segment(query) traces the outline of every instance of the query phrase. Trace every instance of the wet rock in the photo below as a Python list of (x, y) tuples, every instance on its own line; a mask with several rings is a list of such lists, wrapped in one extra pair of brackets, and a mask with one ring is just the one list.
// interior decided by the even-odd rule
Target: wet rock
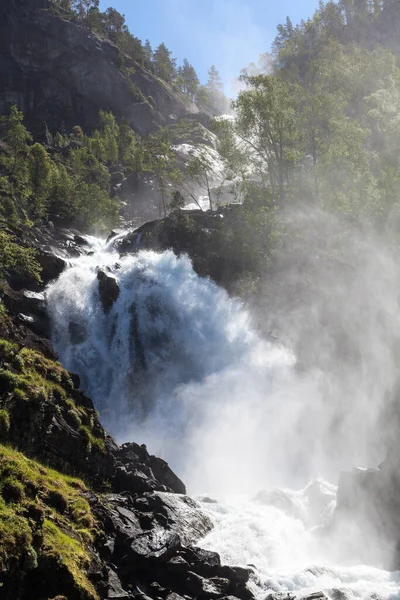
[(150, 456), (145, 446), (132, 443), (122, 445), (122, 447), (116, 452), (117, 466), (118, 467), (114, 481), (115, 489), (119, 491), (129, 491), (134, 493), (138, 493), (160, 489), (164, 485), (166, 490), (182, 494), (186, 493), (186, 488), (179, 478), (175, 475), (166, 462), (151, 455)]
[(192, 570), (206, 577), (209, 576), (216, 575), (219, 571), (221, 567), (221, 563), (219, 555), (215, 552), (196, 547), (190, 547), (185, 549), (183, 555), (190, 566)]
[(84, 325), (77, 323), (73, 322), (69, 322), (68, 328), (71, 344), (76, 345), (84, 342), (86, 338), (86, 331)]
[(42, 269), (41, 276), (42, 282), (46, 285), (60, 276), (62, 272), (66, 269), (67, 265), (67, 261), (60, 257), (55, 254), (39, 250), (37, 253), (37, 259)]
[(237, 253), (229, 250), (232, 237), (242, 226), (243, 220), (242, 213), (243, 209), (242, 205), (232, 206), (222, 207), (216, 211), (184, 210), (176, 211), (163, 219), (151, 221), (115, 240), (114, 248), (121, 253), (135, 253), (143, 249), (158, 251), (172, 249), (177, 255), (188, 254), (192, 260), (193, 268), (200, 277), (210, 277), (218, 284), (230, 289), (246, 268), (243, 253)]
[(136, 536), (127, 540), (124, 545), (126, 553), (124, 561), (137, 561), (145, 558), (155, 563), (165, 563), (176, 554), (177, 550), (181, 547), (181, 542), (179, 536), (175, 533), (159, 528), (152, 531), (143, 533), (139, 536)]
[(19, 317), (20, 321), (30, 328), (33, 332), (40, 336), (50, 338), (50, 321), (47, 313), (45, 297), (43, 293), (37, 293), (26, 290), (13, 290), (10, 286), (6, 285), (2, 291), (2, 299), (6, 307), (11, 314)]
[(182, 481), (177, 476), (170, 468), (167, 462), (162, 459), (156, 457), (150, 454), (149, 459), (149, 465), (154, 475), (162, 484), (166, 486), (167, 490), (171, 490), (179, 494), (186, 494), (186, 488)]
[(292, 499), (288, 494), (281, 490), (271, 490), (265, 491), (263, 490), (256, 494), (254, 501), (260, 504), (269, 506), (273, 506), (277, 508), (287, 514), (297, 518), (301, 518), (301, 514), (298, 508)]
[(106, 240), (106, 244), (108, 244), (111, 240), (117, 236), (117, 232), (115, 231), (111, 231)]
[(124, 600), (132, 596), (122, 588), (122, 585), (117, 574), (112, 569), (108, 569), (108, 581), (107, 600)]
[(219, 598), (227, 593), (229, 586), (229, 580), (216, 577), (208, 579), (201, 576), (193, 572), (189, 571), (187, 574), (186, 585), (186, 593), (195, 597), (207, 599)]
[(109, 313), (113, 305), (118, 298), (120, 294), (120, 290), (117, 281), (113, 276), (106, 274), (103, 270), (99, 270), (97, 274), (100, 298), (104, 311), (107, 315)]
[(88, 241), (86, 238), (79, 234), (75, 234), (74, 236), (74, 240), (77, 245), (80, 246), (86, 246), (88, 245)]
[(173, 529), (179, 536), (185, 546), (193, 544), (203, 537), (213, 529), (213, 523), (206, 513), (202, 510), (201, 505), (190, 497), (172, 493), (154, 492), (153, 497), (158, 499), (162, 506), (164, 515), (167, 517), (169, 524), (173, 523)]
[(328, 597), (322, 592), (317, 592), (309, 594), (305, 596), (295, 594), (290, 592), (288, 593), (283, 593), (279, 592), (277, 593), (269, 594), (265, 600), (328, 600)]

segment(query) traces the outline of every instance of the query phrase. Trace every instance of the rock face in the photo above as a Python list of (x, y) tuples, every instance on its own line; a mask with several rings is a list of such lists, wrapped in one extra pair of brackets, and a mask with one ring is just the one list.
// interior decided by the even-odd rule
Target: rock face
[(103, 270), (99, 270), (97, 274), (97, 278), (99, 283), (99, 290), (100, 298), (105, 314), (109, 313), (114, 303), (118, 298), (120, 294), (120, 290), (118, 284), (116, 280), (113, 276), (106, 274)]
[(25, 114), (28, 127), (42, 135), (46, 123), (50, 130), (60, 130), (63, 124), (68, 129), (79, 123), (88, 131), (98, 124), (99, 109), (112, 111), (117, 117), (126, 119), (139, 133), (147, 133), (161, 125), (165, 125), (188, 113), (198, 113), (197, 107), (190, 103), (184, 104), (181, 99), (167, 84), (163, 84), (142, 67), (125, 56), (110, 42), (100, 38), (75, 23), (52, 12), (50, 0), (3, 0), (0, 9), (0, 114), (12, 104), (16, 104)]
[(133, 253), (145, 249), (160, 251), (171, 249), (178, 255), (186, 253), (192, 260), (194, 269), (198, 275), (204, 277), (209, 276), (216, 282), (229, 290), (240, 274), (248, 269), (245, 256), (235, 246), (235, 234), (242, 220), (241, 216), (242, 206), (237, 204), (219, 208), (215, 212), (197, 210), (177, 211), (163, 219), (149, 222), (123, 237), (118, 238), (114, 243), (114, 248), (122, 254), (127, 253)]
[(350, 472), (342, 473), (339, 480), (337, 499), (337, 504), (331, 529), (331, 533), (341, 539), (344, 533), (348, 544), (359, 552), (365, 561), (372, 563), (378, 559), (385, 562), (386, 567), (395, 570), (400, 569), (400, 479), (397, 462), (389, 458), (378, 468), (362, 469), (357, 467)]
[(250, 573), (245, 569), (221, 566), (219, 556), (215, 553), (196, 548), (193, 544), (212, 528), (212, 524), (196, 502), (186, 497), (160, 493), (145, 494), (140, 496), (109, 494), (103, 497), (101, 503), (92, 499), (95, 517), (103, 523), (106, 537), (98, 555), (113, 566), (107, 573), (105, 598), (163, 598), (177, 600), (183, 596), (187, 598), (218, 599), (229, 595), (245, 600), (250, 600), (254, 597), (246, 585)]

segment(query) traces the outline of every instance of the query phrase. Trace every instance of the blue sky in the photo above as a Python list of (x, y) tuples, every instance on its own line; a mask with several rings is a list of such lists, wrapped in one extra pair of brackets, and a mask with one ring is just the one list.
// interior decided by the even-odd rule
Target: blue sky
[(256, 62), (259, 55), (269, 49), (275, 36), (277, 24), (283, 23), (288, 14), (294, 23), (313, 15), (318, 5), (318, 0), (108, 0), (101, 0), (100, 5), (102, 10), (111, 5), (125, 15), (130, 31), (144, 41), (147, 37), (155, 48), (163, 40), (180, 64), (185, 56), (194, 65), (203, 83), (207, 78), (207, 69), (214, 63), (225, 82), (225, 88), (228, 95), (232, 95), (231, 82), (239, 74), (240, 70), (251, 62)]

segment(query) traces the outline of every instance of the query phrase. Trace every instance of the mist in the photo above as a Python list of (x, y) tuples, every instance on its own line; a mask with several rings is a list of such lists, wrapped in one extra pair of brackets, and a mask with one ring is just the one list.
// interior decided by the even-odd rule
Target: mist
[[(355, 466), (377, 466), (385, 457), (391, 443), (390, 427), (396, 428), (390, 411), (397, 385), (400, 318), (398, 308), (399, 277), (394, 251), (368, 232), (343, 231), (341, 223), (321, 211), (303, 211), (285, 216), (302, 235), (295, 248), (281, 250), (273, 273), (266, 276), (261, 292), (246, 308), (209, 280), (202, 280), (193, 272), (189, 259), (143, 252), (120, 260), (111, 252), (79, 260), (77, 266), (64, 273), (48, 292), (49, 304), (55, 327), (55, 345), (65, 365), (80, 375), (86, 392), (92, 395), (107, 424), (120, 443), (133, 439), (148, 445), (150, 451), (165, 458), (182, 475), (192, 492), (253, 492), (272, 486), (302, 487), (315, 477), (323, 477), (335, 482), (340, 471)], [(109, 315), (104, 316), (97, 288), (96, 269), (99, 264), (112, 269), (123, 291)], [(82, 326), (86, 340), (78, 345), (71, 340), (70, 323)], [(132, 305), (138, 316), (137, 330), (132, 333)]]

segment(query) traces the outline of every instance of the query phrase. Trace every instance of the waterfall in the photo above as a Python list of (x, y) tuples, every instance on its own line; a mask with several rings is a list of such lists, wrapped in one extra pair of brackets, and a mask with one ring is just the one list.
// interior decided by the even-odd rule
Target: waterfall
[[(305, 372), (296, 368), (296, 358), (288, 347), (262, 339), (253, 329), (250, 317), (244, 306), (211, 281), (197, 276), (188, 257), (177, 257), (171, 252), (142, 251), (122, 258), (110, 246), (93, 241), (93, 254), (74, 259), (70, 267), (47, 290), (48, 305), (53, 327), (53, 343), (65, 368), (80, 375), (81, 388), (92, 397), (103, 423), (120, 443), (131, 440), (148, 445), (149, 451), (166, 459), (187, 484), (190, 493), (208, 493), (213, 497), (199, 497), (217, 527), (200, 544), (219, 553), (228, 564), (255, 564), (253, 584), (263, 599), (268, 592), (323, 591), (331, 598), (372, 598), (374, 593), (391, 600), (397, 598), (400, 576), (375, 568), (358, 565), (363, 555), (350, 555), (330, 546), (317, 532), (327, 525), (335, 505), (336, 488), (320, 477), (335, 479), (340, 469), (353, 467), (358, 456), (365, 457), (373, 421), (361, 417), (364, 404), (356, 405), (346, 415), (327, 405), (322, 382), (324, 375), (321, 371)], [(118, 283), (119, 293), (109, 310), (105, 312), (99, 289), (98, 268)], [(337, 452), (329, 452), (335, 442)]]
[[(264, 454), (258, 448), (274, 409), (272, 405), (261, 415), (263, 401), (288, 378), (294, 358), (288, 350), (261, 340), (251, 329), (249, 316), (238, 301), (230, 299), (226, 292), (209, 280), (197, 277), (187, 256), (178, 258), (171, 252), (160, 254), (144, 251), (121, 259), (113, 252), (103, 251), (79, 259), (47, 290), (48, 304), (53, 324), (53, 341), (64, 365), (80, 376), (82, 389), (92, 397), (104, 423), (120, 443), (131, 439), (147, 444), (150, 451), (163, 457), (196, 489), (215, 489), (217, 484), (226, 487), (249, 486), (256, 470), (265, 469), (261, 459), (257, 465), (253, 457)], [(99, 265), (118, 280), (120, 295), (106, 315), (101, 302), (97, 276)], [(229, 483), (233, 461), (239, 481)], [(253, 420), (252, 410), (258, 411), (264, 424)], [(253, 388), (254, 410), (248, 387), (249, 380)], [(228, 455), (222, 448), (227, 443)]]

